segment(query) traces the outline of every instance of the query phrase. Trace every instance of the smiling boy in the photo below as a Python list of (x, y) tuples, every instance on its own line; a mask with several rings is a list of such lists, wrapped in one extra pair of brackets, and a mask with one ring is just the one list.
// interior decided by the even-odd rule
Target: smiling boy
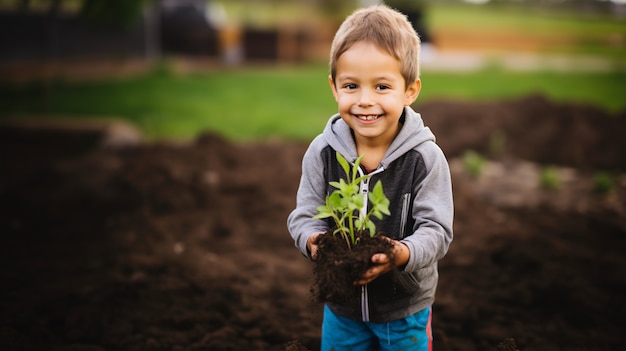
[(372, 255), (373, 266), (355, 283), (363, 287), (359, 303), (342, 305), (331, 303), (325, 304), (322, 328), (322, 350), (432, 350), (431, 317), (438, 277), (437, 262), (445, 255), (452, 240), (453, 204), (450, 174), (447, 162), (432, 133), (423, 123), (421, 116), (410, 107), (420, 93), (419, 64), (419, 38), (404, 15), (383, 5), (357, 10), (347, 18), (338, 30), (331, 46), (329, 83), (338, 107), (338, 113), (330, 118), (322, 134), (313, 140), (304, 156), (296, 206), (288, 218), (288, 227), (298, 249), (309, 259), (315, 260), (317, 253), (317, 236), (330, 228), (330, 221), (313, 218), (319, 206), (324, 204), (326, 195), (333, 190), (328, 183), (343, 177), (334, 154), (339, 153), (352, 163), (362, 154), (361, 172), (368, 175), (369, 185), (380, 180), (390, 201), (391, 216), (376, 222), (376, 227), (394, 243), (394, 260), (381, 253)]

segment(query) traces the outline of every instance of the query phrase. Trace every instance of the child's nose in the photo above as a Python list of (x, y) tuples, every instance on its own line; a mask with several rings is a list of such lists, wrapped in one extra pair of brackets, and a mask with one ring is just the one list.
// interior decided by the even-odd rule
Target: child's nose
[(370, 105), (373, 104), (373, 93), (365, 89), (362, 89), (359, 96), (359, 105), (364, 106)]

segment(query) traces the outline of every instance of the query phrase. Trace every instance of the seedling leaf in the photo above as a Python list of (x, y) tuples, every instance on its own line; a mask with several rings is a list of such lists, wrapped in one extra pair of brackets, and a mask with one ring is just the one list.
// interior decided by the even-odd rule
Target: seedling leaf
[(368, 194), (367, 199), (370, 205), (370, 209), (365, 216), (361, 216), (360, 210), (366, 205), (364, 197), (360, 192), (360, 183), (371, 176), (367, 175), (359, 175), (359, 166), (363, 156), (358, 157), (352, 166), (342, 155), (337, 152), (336, 157), (346, 175), (346, 179), (341, 178), (338, 182), (334, 181), (329, 182), (329, 185), (336, 189), (326, 197), (326, 204), (317, 208), (318, 214), (313, 217), (319, 219), (332, 218), (335, 223), (336, 228), (333, 232), (334, 235), (341, 235), (346, 241), (350, 248), (357, 244), (358, 239), (356, 233), (361, 232), (368, 231), (370, 236), (376, 235), (376, 227), (371, 218), (372, 216), (381, 220), (385, 215), (390, 215), (389, 206), (389, 201), (384, 193), (381, 181), (377, 181), (373, 188)]

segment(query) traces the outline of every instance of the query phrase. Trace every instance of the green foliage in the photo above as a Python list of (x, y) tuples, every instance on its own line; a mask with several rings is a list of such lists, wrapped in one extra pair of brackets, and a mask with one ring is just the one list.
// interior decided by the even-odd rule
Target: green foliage
[(557, 189), (560, 185), (560, 177), (557, 169), (553, 167), (546, 167), (542, 169), (541, 168), (539, 180), (541, 188), (548, 190), (553, 190)]
[(484, 167), (485, 161), (484, 157), (476, 152), (472, 150), (467, 150), (463, 155), (462, 159), (464, 167), (466, 173), (473, 177), (478, 177), (482, 172)]
[(354, 10), (357, 6), (357, 2), (353, 0), (335, 1), (337, 0), (318, 0), (318, 3), (323, 13), (331, 19), (337, 21), (341, 21)]
[(594, 179), (594, 192), (601, 194), (607, 194), (613, 190), (615, 186), (614, 181), (612, 177), (609, 173), (603, 172), (599, 172), (594, 175), (593, 181)]
[(113, 24), (125, 26), (135, 22), (140, 18), (142, 8), (147, 1), (145, 0), (84, 0), (80, 12), (81, 16), (88, 20), (104, 24)]
[(361, 160), (363, 156), (360, 156), (351, 167), (349, 163), (342, 155), (337, 152), (336, 157), (346, 175), (346, 179), (341, 179), (337, 182), (328, 182), (335, 190), (325, 198), (325, 204), (317, 208), (318, 214), (313, 217), (317, 219), (332, 218), (335, 224), (336, 228), (333, 233), (335, 235), (341, 235), (346, 241), (349, 247), (354, 247), (357, 243), (358, 239), (356, 234), (367, 230), (370, 236), (376, 235), (376, 227), (371, 218), (372, 216), (378, 219), (382, 219), (384, 215), (390, 215), (389, 206), (389, 201), (384, 193), (381, 181), (379, 180), (368, 194), (368, 200), (371, 205), (369, 210), (363, 218), (360, 214), (360, 210), (365, 206), (363, 195), (360, 192), (360, 183), (370, 175), (359, 175), (358, 171)]

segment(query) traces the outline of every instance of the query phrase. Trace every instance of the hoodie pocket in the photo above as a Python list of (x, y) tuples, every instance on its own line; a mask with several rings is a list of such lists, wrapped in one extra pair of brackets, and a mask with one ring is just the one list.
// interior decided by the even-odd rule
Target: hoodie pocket
[(401, 295), (410, 295), (420, 288), (420, 280), (419, 276), (417, 272), (402, 272), (396, 276), (396, 286), (397, 292)]

